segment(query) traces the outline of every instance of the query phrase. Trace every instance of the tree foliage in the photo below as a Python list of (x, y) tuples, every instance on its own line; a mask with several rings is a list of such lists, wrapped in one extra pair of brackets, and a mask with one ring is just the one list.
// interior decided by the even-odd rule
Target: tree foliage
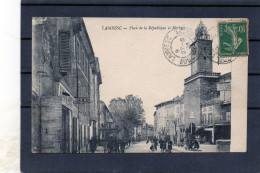
[(113, 118), (113, 120), (116, 124), (118, 126), (119, 130), (124, 130), (126, 134), (124, 135), (126, 136), (131, 135), (129, 136), (133, 135), (134, 127), (137, 127), (137, 125), (144, 122), (145, 121), (144, 114), (143, 104), (142, 100), (138, 96), (128, 95), (123, 99), (124, 98), (115, 98), (110, 101), (109, 108)]

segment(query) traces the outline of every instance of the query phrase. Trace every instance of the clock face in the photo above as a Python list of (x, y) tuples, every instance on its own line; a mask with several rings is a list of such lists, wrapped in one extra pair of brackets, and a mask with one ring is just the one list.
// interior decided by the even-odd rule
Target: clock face
[(204, 46), (202, 53), (203, 56), (209, 58), (211, 58), (211, 50), (209, 48), (205, 47)]

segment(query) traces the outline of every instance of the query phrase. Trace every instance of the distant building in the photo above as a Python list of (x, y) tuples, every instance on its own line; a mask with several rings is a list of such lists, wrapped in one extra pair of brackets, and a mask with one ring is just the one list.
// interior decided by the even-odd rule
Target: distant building
[[(184, 80), (184, 94), (180, 97), (176, 97), (172, 100), (155, 105), (156, 109), (154, 116), (155, 133), (159, 136), (163, 136), (168, 135), (173, 136), (174, 141), (178, 143), (185, 138), (194, 136), (198, 137), (201, 142), (207, 142), (214, 143), (218, 139), (230, 139), (231, 104), (231, 73), (223, 74), (212, 72), (212, 41), (207, 33), (207, 29), (201, 21), (196, 30), (195, 40), (191, 45), (191, 58), (193, 62), (191, 65), (191, 75)], [(174, 129), (172, 134), (171, 129)]]
[(173, 136), (174, 136), (176, 132), (175, 129), (176, 129), (175, 120), (176, 120), (174, 100), (170, 100), (170, 101), (163, 102), (156, 105), (155, 104), (156, 110), (154, 116), (155, 133), (157, 137), (162, 138), (169, 136), (173, 141)]
[(34, 18), (32, 32), (32, 151), (46, 153), (74, 153), (87, 152), (89, 146), (88, 141), (93, 137), (97, 137), (98, 132), (99, 106), (99, 86), (102, 82), (98, 59), (94, 54), (91, 44), (84, 22), (82, 18), (73, 18), (69, 17), (63, 18), (54, 18), (49, 17), (45, 18)]
[(183, 94), (181, 97), (177, 96), (171, 100), (155, 105), (156, 109), (155, 113), (154, 114), (154, 118), (155, 134), (160, 138), (170, 137), (171, 140), (177, 142), (177, 138), (181, 138), (182, 134), (182, 129), (184, 129), (184, 113)]
[(115, 127), (115, 123), (112, 118), (112, 116), (109, 110), (106, 105), (103, 101), (100, 101), (100, 121), (98, 121), (99, 123), (99, 132), (98, 139), (102, 141), (103, 140), (107, 140), (109, 136), (116, 136), (117, 134), (118, 133), (116, 128)]
[(154, 136), (153, 131), (153, 125), (149, 125), (148, 123), (144, 123), (141, 131), (141, 140), (146, 140), (149, 138), (147, 137)]
[(175, 130), (176, 132), (174, 138), (174, 142), (177, 143), (178, 143), (182, 140), (180, 139), (184, 139), (185, 135), (185, 125), (184, 108), (184, 95), (180, 96), (182, 97), (178, 97), (178, 96), (173, 99), (174, 100), (175, 110), (175, 125), (176, 129)]

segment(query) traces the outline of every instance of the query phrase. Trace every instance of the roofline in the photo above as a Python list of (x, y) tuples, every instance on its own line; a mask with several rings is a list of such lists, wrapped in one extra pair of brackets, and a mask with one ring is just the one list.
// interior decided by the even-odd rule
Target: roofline
[(201, 41), (211, 41), (212, 43), (212, 40), (199, 39), (196, 39), (190, 46), (190, 47), (194, 45), (196, 42)]
[(157, 107), (161, 105), (165, 104), (169, 103), (167, 104), (174, 103), (174, 100), (170, 100), (168, 101), (162, 102), (154, 106), (155, 107)]

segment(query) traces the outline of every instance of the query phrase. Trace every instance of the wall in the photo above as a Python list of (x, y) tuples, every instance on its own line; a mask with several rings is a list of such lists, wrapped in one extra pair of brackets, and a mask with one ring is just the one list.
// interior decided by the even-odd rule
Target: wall
[(191, 52), (195, 54), (191, 56), (195, 58), (195, 60), (191, 66), (191, 75), (195, 74), (199, 72), (212, 72), (212, 41), (210, 40), (197, 40), (192, 44), (191, 49), (195, 49), (196, 50)]
[[(95, 59), (93, 50), (87, 34), (83, 20), (80, 18), (73, 18), (68, 17), (64, 18), (37, 18), (37, 20), (33, 20), (32, 45), (32, 90), (33, 96), (32, 109), (32, 151), (37, 152), (61, 152), (61, 145), (62, 111), (62, 105), (68, 108), (72, 112), (72, 116), (78, 118), (78, 123), (79, 127), (76, 132), (83, 138), (79, 139), (77, 136), (77, 141), (86, 142), (86, 138), (90, 139), (90, 131), (93, 131), (93, 124), (90, 124), (90, 116), (97, 121), (99, 110), (99, 84), (94, 74), (92, 73), (94, 68), (94, 72), (98, 70), (95, 65), (96, 61), (92, 62), (94, 65), (92, 69), (90, 66), (90, 60)], [(65, 72), (61, 72), (60, 58), (60, 30), (69, 33), (68, 47), (69, 55), (68, 64), (71, 68)], [(90, 103), (84, 104), (77, 104), (73, 103), (76, 96), (83, 97), (90, 97)], [(78, 47), (76, 47), (76, 42), (79, 42)], [(79, 60), (79, 63), (77, 67), (77, 60)], [(72, 125), (70, 121), (70, 130)], [(97, 129), (96, 134), (98, 134), (98, 127)], [(80, 150), (83, 152), (84, 147)], [(78, 27), (75, 27), (75, 23)], [(70, 141), (72, 140), (70, 135)]]
[(60, 116), (62, 113), (62, 106), (61, 97), (57, 96), (56, 97), (52, 96), (47, 97), (47, 96), (42, 98), (41, 105), (41, 123), (42, 127), (41, 131), (42, 139), (42, 148), (41, 152), (49, 153), (60, 152), (61, 152), (61, 145), (62, 135), (61, 131), (62, 125), (62, 117)]
[(200, 79), (198, 78), (184, 85), (184, 112), (185, 128), (188, 128), (190, 123), (192, 122), (196, 124), (194, 125), (199, 125), (200, 123), (200, 99), (201, 97)]

